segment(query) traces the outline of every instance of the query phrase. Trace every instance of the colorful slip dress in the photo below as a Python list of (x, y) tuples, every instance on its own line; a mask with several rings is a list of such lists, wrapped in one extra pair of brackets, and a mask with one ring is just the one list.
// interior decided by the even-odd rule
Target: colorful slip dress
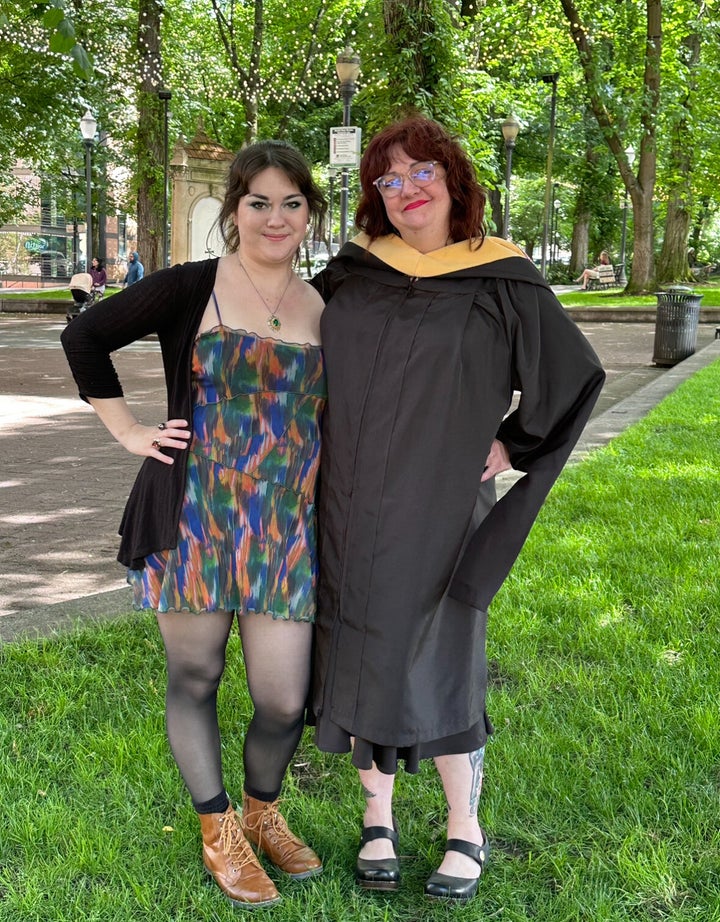
[(193, 406), (192, 436), (188, 449), (186, 485), (178, 532), (177, 547), (147, 556), (145, 569), (128, 571), (136, 608), (196, 612), (227, 611), (267, 613), (276, 619), (312, 622), (315, 618), (317, 573), (315, 492), (320, 455), (320, 423), (327, 393), (321, 347), (286, 342), (223, 326), (214, 292), (218, 326), (199, 335), (194, 346), (192, 372)]

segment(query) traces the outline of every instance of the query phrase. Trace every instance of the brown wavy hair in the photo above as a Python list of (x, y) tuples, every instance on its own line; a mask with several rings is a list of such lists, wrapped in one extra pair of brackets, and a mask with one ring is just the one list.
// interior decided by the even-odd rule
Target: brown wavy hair
[(307, 199), (310, 220), (316, 237), (321, 234), (326, 208), (325, 198), (313, 179), (309, 165), (301, 153), (290, 143), (279, 140), (267, 140), (252, 144), (238, 152), (228, 171), (225, 196), (217, 221), (221, 235), (229, 252), (236, 252), (240, 241), (237, 227), (233, 221), (240, 199), (248, 193), (250, 184), (255, 176), (270, 167), (279, 168)]
[(453, 241), (476, 240), (480, 245), (485, 235), (484, 222), (485, 192), (478, 183), (474, 166), (457, 139), (438, 123), (423, 116), (413, 116), (388, 126), (373, 137), (361, 159), (360, 169), (361, 197), (356, 213), (356, 224), (372, 239), (398, 232), (388, 219), (380, 191), (373, 185), (373, 181), (388, 171), (391, 162), (390, 151), (397, 146), (415, 161), (436, 161), (445, 168), (446, 182), (452, 202), (450, 218), (450, 234)]

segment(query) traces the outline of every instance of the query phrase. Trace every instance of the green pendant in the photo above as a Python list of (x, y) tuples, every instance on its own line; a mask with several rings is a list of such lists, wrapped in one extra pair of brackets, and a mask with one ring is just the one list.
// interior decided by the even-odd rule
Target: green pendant
[(273, 315), (268, 318), (267, 322), (269, 327), (274, 330), (279, 330), (281, 327), (281, 321), (275, 316)]

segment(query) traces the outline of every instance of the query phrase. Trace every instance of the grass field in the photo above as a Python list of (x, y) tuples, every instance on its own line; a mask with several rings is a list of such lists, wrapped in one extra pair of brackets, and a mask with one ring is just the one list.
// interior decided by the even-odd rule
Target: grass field
[[(37, 289), (29, 289), (20, 291), (0, 288), (0, 299), (7, 300), (29, 300), (33, 301), (40, 300), (51, 300), (72, 301), (72, 297), (69, 288)], [(107, 286), (105, 297), (107, 297), (122, 290), (118, 287)]]
[[(567, 308), (580, 307), (595, 307), (599, 306), (626, 310), (634, 308), (655, 308), (658, 302), (655, 294), (645, 295), (626, 295), (619, 289), (614, 289), (599, 291), (585, 291), (577, 290), (559, 293), (558, 300)], [(701, 308), (720, 307), (720, 280), (713, 279), (708, 282), (688, 287), (691, 292), (702, 296)], [(663, 286), (661, 290), (665, 292), (669, 286)]]
[[(497, 729), (488, 746), (481, 818), (493, 848), (478, 897), (464, 907), (430, 903), (422, 895), (423, 882), (440, 860), (444, 837), (443, 796), (431, 765), (398, 780), (396, 811), (400, 827), (403, 882), (398, 894), (383, 896), (358, 892), (352, 876), (362, 799), (347, 758), (320, 754), (305, 735), (285, 791), (285, 814), (324, 858), (325, 874), (305, 882), (278, 881), (284, 902), (253, 914), (256, 921), (419, 922), (498, 920), (502, 922), (718, 922), (720, 918), (720, 722), (719, 718), (720, 592), (718, 586), (720, 361), (699, 373), (627, 433), (562, 474), (514, 570), (492, 607), (489, 620), (490, 714)], [(4, 812), (0, 848), (0, 921), (5, 922), (225, 922), (239, 915), (203, 877), (196, 819), (168, 752), (163, 729), (164, 656), (152, 616), (133, 614), (125, 620), (47, 640), (0, 646), (0, 788)], [(233, 639), (220, 702), (227, 784), (231, 797), (240, 797), (242, 736), (249, 714), (240, 649)]]

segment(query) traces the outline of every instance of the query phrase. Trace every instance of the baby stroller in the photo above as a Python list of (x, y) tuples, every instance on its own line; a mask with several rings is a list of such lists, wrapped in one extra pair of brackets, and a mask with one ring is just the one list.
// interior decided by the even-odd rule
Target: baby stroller
[(73, 305), (66, 315), (66, 320), (69, 322), (91, 306), (102, 297), (101, 293), (92, 287), (92, 276), (88, 273), (77, 273), (71, 277), (69, 286), (71, 294), (73, 298)]

